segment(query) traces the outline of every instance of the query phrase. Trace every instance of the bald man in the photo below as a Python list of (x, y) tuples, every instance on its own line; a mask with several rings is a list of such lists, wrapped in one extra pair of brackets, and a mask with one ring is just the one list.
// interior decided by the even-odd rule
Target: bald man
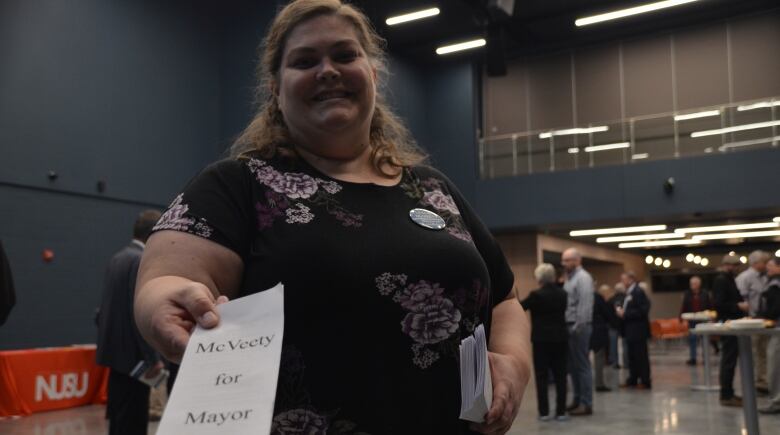
[(573, 387), (573, 401), (567, 409), (572, 416), (592, 415), (593, 376), (589, 357), (594, 298), (594, 283), (590, 274), (582, 268), (582, 256), (575, 248), (569, 248), (562, 255), (562, 264), (565, 270), (565, 280), (564, 287), (568, 296), (568, 303), (565, 317), (569, 331), (569, 348), (568, 365)]

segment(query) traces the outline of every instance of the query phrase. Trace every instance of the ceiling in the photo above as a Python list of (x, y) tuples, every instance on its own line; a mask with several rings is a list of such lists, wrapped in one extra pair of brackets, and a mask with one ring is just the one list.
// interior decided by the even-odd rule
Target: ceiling
[[(501, 22), (489, 18), (486, 5), (489, 0), (354, 0), (353, 3), (361, 7), (372, 20), (380, 34), (387, 39), (389, 52), (423, 62), (441, 61), (434, 53), (437, 46), (485, 35), (489, 23), (500, 27), (505, 34), (505, 53), (508, 58), (539, 54), (612, 40), (666, 31), (680, 27), (722, 20), (731, 17), (759, 12), (780, 7), (776, 0), (705, 0), (660, 11), (580, 28), (574, 26), (575, 18), (647, 3), (652, 0), (515, 0), (514, 16)], [(441, 11), (440, 15), (391, 27), (384, 22), (387, 17), (437, 6)], [(479, 59), (484, 54), (480, 49), (455, 56)]]

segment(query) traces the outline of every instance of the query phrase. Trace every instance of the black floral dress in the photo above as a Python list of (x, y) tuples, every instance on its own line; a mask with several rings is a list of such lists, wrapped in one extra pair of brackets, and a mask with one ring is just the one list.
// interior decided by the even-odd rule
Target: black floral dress
[[(240, 295), (255, 293), (281, 282), (285, 285), (285, 333), (272, 430), (273, 434), (469, 434), (466, 423), (460, 421), (459, 344), (481, 322), (489, 329), (492, 308), (507, 297), (514, 278), (497, 243), (448, 179), (434, 169), (423, 166), (405, 169), (399, 184), (391, 187), (339, 181), (324, 175), (303, 160), (283, 157), (265, 160), (250, 155), (213, 164), (193, 179), (166, 211), (154, 229), (184, 231), (226, 246), (240, 255), (245, 267)], [(447, 224), (440, 231), (424, 228), (410, 219), (409, 210), (420, 207), (437, 213)]]

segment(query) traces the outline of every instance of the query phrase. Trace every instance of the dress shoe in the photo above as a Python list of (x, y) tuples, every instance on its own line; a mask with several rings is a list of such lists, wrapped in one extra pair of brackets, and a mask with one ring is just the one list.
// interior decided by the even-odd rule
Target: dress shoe
[(579, 403), (573, 403), (566, 407), (567, 412), (568, 411), (571, 411), (580, 407)]
[(769, 394), (769, 390), (768, 387), (764, 386), (756, 386), (756, 390), (759, 394), (763, 395), (767, 395)]
[(620, 385), (620, 388), (636, 388), (637, 386), (637, 384), (627, 383), (625, 383)]
[(605, 386), (597, 386), (595, 389), (595, 391), (600, 392), (608, 392), (612, 391), (612, 389)]
[(636, 387), (636, 389), (641, 390), (648, 390), (652, 389), (652, 388), (651, 384), (637, 384)]
[(592, 415), (592, 408), (587, 406), (582, 405), (570, 411), (569, 415), (574, 416), (585, 416)]
[(732, 407), (742, 407), (742, 400), (741, 398), (737, 396), (733, 396), (733, 397), (726, 399), (721, 399), (719, 403), (723, 406)]

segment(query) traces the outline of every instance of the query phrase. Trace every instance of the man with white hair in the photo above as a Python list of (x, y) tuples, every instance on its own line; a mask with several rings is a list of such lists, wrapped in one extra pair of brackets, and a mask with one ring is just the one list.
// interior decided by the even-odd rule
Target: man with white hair
[(573, 248), (568, 248), (562, 255), (562, 264), (566, 273), (564, 288), (568, 296), (568, 302), (565, 316), (569, 332), (569, 353), (568, 364), (573, 387), (573, 400), (571, 405), (567, 408), (572, 416), (592, 415), (593, 377), (589, 357), (594, 298), (594, 283), (590, 274), (581, 267), (582, 259), (580, 252)]
[[(749, 267), (736, 277), (736, 284), (742, 296), (748, 303), (749, 310), (748, 313), (750, 317), (756, 317), (760, 308), (760, 304), (761, 296), (767, 285), (766, 268), (767, 261), (769, 257), (767, 253), (759, 250), (749, 253), (748, 260)], [(767, 350), (769, 335), (756, 335), (752, 341), (752, 346), (755, 364), (755, 383), (757, 391), (764, 394), (768, 394), (767, 371)]]

